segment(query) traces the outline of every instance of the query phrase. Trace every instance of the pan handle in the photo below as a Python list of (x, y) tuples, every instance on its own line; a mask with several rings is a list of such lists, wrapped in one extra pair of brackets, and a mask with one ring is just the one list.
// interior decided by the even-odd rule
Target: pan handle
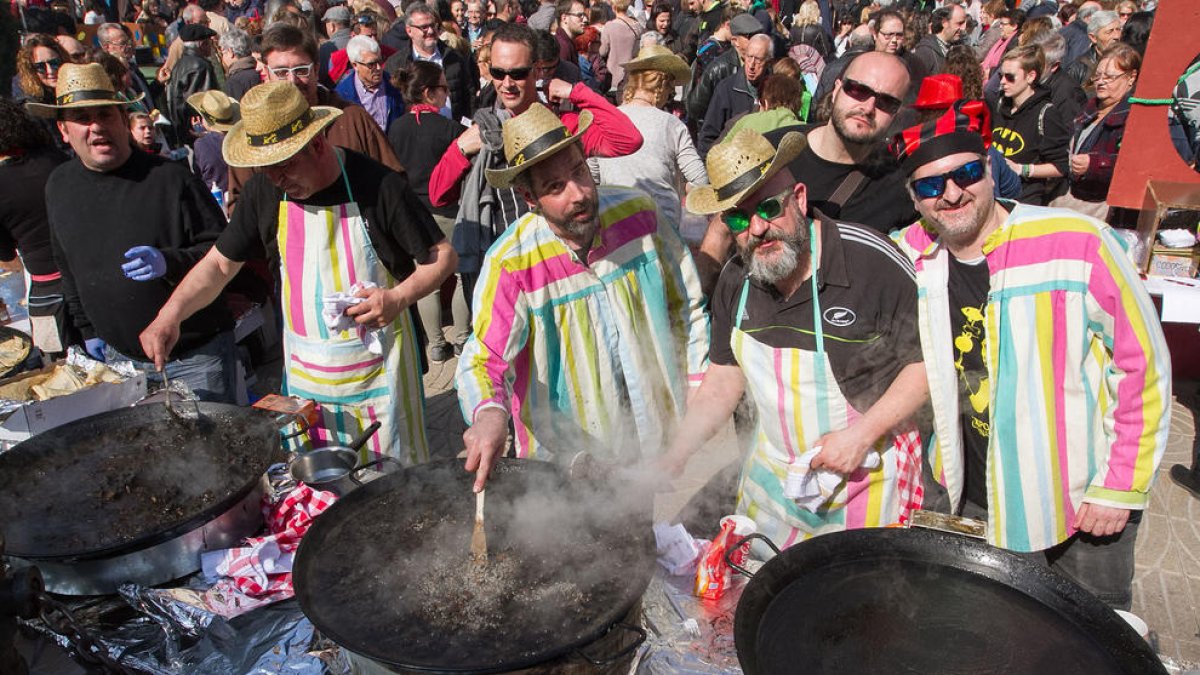
[(765, 535), (760, 533), (753, 533), (739, 540), (725, 552), (725, 562), (734, 570), (748, 578), (753, 578), (755, 575), (743, 567), (733, 562), (733, 554), (755, 539), (763, 541), (776, 554), (780, 554), (780, 549), (774, 544), (772, 540)]
[(283, 413), (275, 417), (275, 423), (281, 428), (290, 423), (295, 423), (300, 427), (298, 431), (282, 435), (282, 440), (290, 440), (298, 437), (308, 432), (310, 428), (310, 424), (304, 415), (297, 413)]
[(574, 653), (590, 664), (597, 667), (611, 665), (630, 655), (643, 644), (647, 637), (647, 633), (642, 627), (622, 622), (618, 622), (609, 628), (605, 635), (606, 636), (615, 629), (619, 628), (637, 635), (636, 639), (629, 645), (615, 654), (607, 657), (600, 657), (594, 658), (585, 653), (580, 649), (575, 649)]
[(383, 456), (367, 461), (357, 466), (350, 472), (349, 476), (352, 482), (359, 486), (363, 485), (362, 481), (358, 477), (358, 473), (365, 470), (372, 465), (378, 466), (385, 463), (391, 463), (397, 465), (398, 468), (403, 468), (403, 464), (395, 458), (388, 456)]

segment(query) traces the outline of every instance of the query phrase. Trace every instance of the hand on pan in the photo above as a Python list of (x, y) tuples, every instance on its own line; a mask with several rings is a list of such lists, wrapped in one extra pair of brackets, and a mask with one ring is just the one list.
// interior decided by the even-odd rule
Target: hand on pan
[(1084, 502), (1076, 514), (1074, 525), (1077, 530), (1096, 536), (1109, 536), (1121, 532), (1127, 523), (1131, 510), (1105, 506), (1088, 502)]
[(483, 490), (497, 458), (503, 454), (508, 434), (508, 413), (498, 408), (485, 408), (476, 414), (474, 424), (463, 433), (467, 454), (465, 470), (476, 472), (476, 480), (473, 486), (473, 492), (479, 492)]
[(875, 439), (861, 438), (854, 425), (849, 428), (822, 436), (812, 447), (821, 446), (821, 450), (810, 462), (811, 470), (826, 469), (842, 475), (848, 476), (860, 467)]

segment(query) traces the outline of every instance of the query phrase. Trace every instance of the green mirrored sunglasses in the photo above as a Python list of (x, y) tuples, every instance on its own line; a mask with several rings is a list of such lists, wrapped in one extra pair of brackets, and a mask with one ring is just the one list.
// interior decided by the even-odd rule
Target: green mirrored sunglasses
[[(763, 200), (755, 207), (754, 212), (764, 220), (770, 221), (780, 216), (786, 208), (786, 198), (794, 191), (791, 187), (778, 194)], [(721, 214), (721, 219), (731, 232), (737, 235), (749, 228), (752, 216), (740, 209), (731, 209)]]

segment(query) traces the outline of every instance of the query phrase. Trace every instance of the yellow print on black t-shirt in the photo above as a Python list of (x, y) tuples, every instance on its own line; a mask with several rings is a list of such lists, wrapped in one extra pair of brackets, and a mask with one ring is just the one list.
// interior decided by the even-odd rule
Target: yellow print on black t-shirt
[[(971, 426), (980, 437), (988, 438), (990, 434), (988, 407), (990, 392), (984, 357), (986, 349), (986, 337), (984, 331), (984, 304), (979, 307), (965, 307), (961, 309), (964, 319), (962, 331), (953, 339), (957, 358), (955, 362), (956, 369), (967, 393), (966, 402), (969, 406), (970, 413), (964, 408), (961, 412), (971, 418)], [(965, 359), (971, 363), (964, 364)]]

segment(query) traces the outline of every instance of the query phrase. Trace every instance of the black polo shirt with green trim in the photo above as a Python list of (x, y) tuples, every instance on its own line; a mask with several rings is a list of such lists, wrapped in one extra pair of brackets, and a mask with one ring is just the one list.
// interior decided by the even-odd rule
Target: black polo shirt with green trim
[[(831, 221), (818, 212), (821, 223), (821, 261), (817, 272), (819, 300), (826, 353), (842, 393), (860, 413), (875, 404), (905, 365), (922, 361), (917, 321), (917, 290), (912, 263), (888, 239), (866, 226)], [(781, 298), (773, 285), (765, 286), (751, 280), (740, 328), (754, 339), (771, 347), (816, 351), (811, 284), (806, 280), (789, 299)], [(712, 296), (712, 340), (709, 359), (715, 364), (737, 365), (730, 341), (747, 267), (737, 254), (724, 267)], [(775, 376), (770, 373), (746, 373), (747, 378)]]

